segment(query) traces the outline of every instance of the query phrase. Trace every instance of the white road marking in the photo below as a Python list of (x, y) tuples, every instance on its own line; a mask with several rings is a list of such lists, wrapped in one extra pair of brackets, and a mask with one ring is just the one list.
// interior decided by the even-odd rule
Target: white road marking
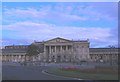
[(50, 74), (46, 72), (44, 71), (46, 70), (42, 70), (42, 73), (45, 74), (53, 76), (62, 77), (67, 78), (71, 78), (77, 80), (82, 80), (84, 79), (75, 78), (62, 76), (51, 74)]

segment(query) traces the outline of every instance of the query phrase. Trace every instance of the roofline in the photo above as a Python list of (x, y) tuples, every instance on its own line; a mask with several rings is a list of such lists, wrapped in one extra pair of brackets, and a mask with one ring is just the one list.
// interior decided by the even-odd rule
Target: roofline
[(28, 45), (8, 45), (6, 46), (3, 47), (15, 46), (30, 46)]
[(88, 48), (91, 49), (120, 49), (120, 48)]
[(51, 39), (50, 39), (46, 41), (44, 42), (46, 42), (56, 39), (60, 39), (68, 41), (72, 41), (70, 40), (58, 37), (55, 38)]

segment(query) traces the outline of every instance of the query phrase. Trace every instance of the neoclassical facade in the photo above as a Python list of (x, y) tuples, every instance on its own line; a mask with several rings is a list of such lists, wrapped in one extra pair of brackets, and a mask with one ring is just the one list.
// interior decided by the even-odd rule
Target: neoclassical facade
[(94, 62), (101, 62), (99, 61), (104, 62), (110, 62), (115, 64), (116, 63), (117, 65), (118, 61), (118, 56), (120, 53), (118, 52), (118, 48), (91, 48), (89, 49), (90, 53), (89, 51), (90, 57), (90, 59)]
[(26, 52), (27, 52), (28, 45), (19, 45), (5, 46), (5, 48), (1, 50), (1, 55), (0, 55), (2, 59), (2, 61), (16, 61), (20, 62), (21, 61), (25, 61), (25, 57), (27, 61), (28, 60), (32, 61), (49, 62), (77, 62), (86, 61), (91, 62), (89, 61), (94, 62), (112, 62), (110, 61), (118, 62), (118, 48), (89, 48), (90, 42), (87, 40), (81, 40), (77, 41), (69, 40), (62, 38), (57, 37), (57, 38), (52, 39), (47, 41), (38, 42), (34, 42), (31, 44), (38, 46), (39, 46), (40, 50), (40, 53), (36, 56), (38, 57), (34, 56), (33, 55), (32, 59), (29, 59), (29, 56), (26, 56)]
[(2, 57), (2, 61), (16, 61), (14, 62), (20, 61), (24, 61), (25, 59), (25, 57), (27, 49), (28, 46), (24, 45), (12, 45), (10, 46), (5, 46), (5, 48), (1, 50), (0, 51), (0, 56)]
[(61, 38), (57, 37), (59, 38), (55, 38), (44, 42), (34, 42), (33, 44), (38, 46), (41, 47), (42, 45), (43, 52), (40, 54), (43, 54), (43, 58), (42, 58), (43, 60), (41, 61), (54, 62), (67, 62), (82, 61), (88, 61), (90, 59), (89, 52), (89, 44), (88, 40), (74, 41)]

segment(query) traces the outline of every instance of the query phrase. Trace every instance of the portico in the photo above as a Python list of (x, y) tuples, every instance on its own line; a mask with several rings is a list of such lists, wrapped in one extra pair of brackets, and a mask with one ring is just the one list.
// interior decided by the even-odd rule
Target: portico
[[(79, 58), (80, 61), (82, 59), (78, 57), (82, 57), (80, 56), (81, 54), (83, 58), (88, 59), (85, 57), (90, 57), (85, 55), (89, 55), (89, 50), (88, 46), (87, 48), (86, 46), (87, 46), (90, 44), (86, 41), (82, 41), (84, 42), (79, 41), (77, 42), (78, 41), (73, 41), (60, 38), (55, 38), (50, 40), (49, 40), (45, 42), (44, 43), (44, 61), (51, 62), (69, 62), (74, 61)], [(84, 47), (84, 50), (88, 51), (88, 52), (82, 51), (79, 53), (79, 50), (81, 50), (81, 46), (84, 46), (86, 47)]]
[(49, 44), (45, 44), (44, 47), (44, 52), (45, 50), (44, 54), (46, 54), (47, 60), (47, 61), (51, 62), (52, 60), (54, 62), (61, 61), (65, 60), (65, 55), (68, 55), (64, 53), (66, 52), (70, 52), (74, 49), (72, 49), (72, 45), (73, 44), (69, 45), (61, 44), (63, 45), (59, 44), (51, 44), (53, 45)]

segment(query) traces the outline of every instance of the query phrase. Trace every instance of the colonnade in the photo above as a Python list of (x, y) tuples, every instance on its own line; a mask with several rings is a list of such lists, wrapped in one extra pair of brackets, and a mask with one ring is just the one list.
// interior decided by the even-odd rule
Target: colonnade
[(3, 55), (2, 57), (2, 61), (10, 61), (15, 62), (24, 61), (25, 59), (25, 55)]
[(98, 62), (96, 61), (100, 62), (100, 60), (103, 60), (103, 62), (113, 62), (117, 63), (118, 61), (118, 54), (90, 54), (91, 60), (94, 62)]
[(44, 54), (46, 54), (45, 59), (46, 57), (46, 60), (50, 62), (51, 60), (53, 62), (54, 60), (54, 62), (66, 60), (67, 62), (67, 57), (71, 55), (68, 53), (72, 52), (73, 48), (72, 49), (72, 45), (46, 45), (44, 48)]
[[(46, 50), (49, 54), (50, 52), (50, 54), (56, 52), (54, 53), (65, 51), (71, 50), (72, 48), (72, 46), (70, 45), (58, 45), (56, 46), (52, 45), (48, 45), (44, 47), (44, 51), (46, 52)], [(48, 50), (49, 51), (47, 51), (47, 50)]]

